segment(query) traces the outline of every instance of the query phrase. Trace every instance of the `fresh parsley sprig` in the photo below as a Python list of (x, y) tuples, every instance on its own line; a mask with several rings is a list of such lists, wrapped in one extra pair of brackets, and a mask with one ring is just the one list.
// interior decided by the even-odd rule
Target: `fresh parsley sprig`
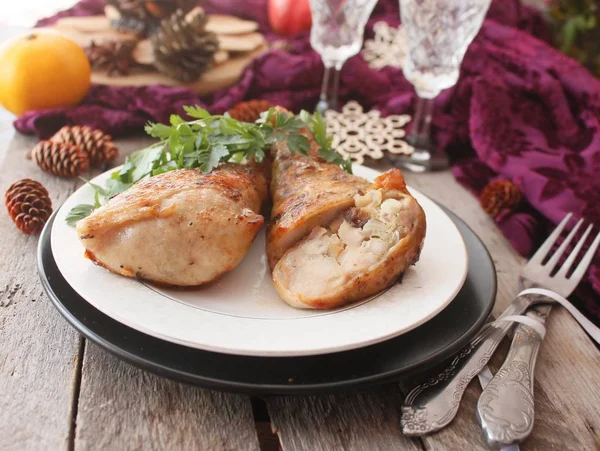
[(171, 115), (169, 125), (152, 123), (146, 125), (145, 130), (149, 135), (160, 140), (149, 147), (131, 154), (120, 169), (112, 173), (104, 188), (90, 183), (95, 192), (94, 204), (84, 204), (74, 207), (65, 220), (72, 225), (90, 214), (92, 210), (102, 205), (113, 196), (124, 191), (142, 179), (176, 169), (187, 168), (199, 168), (203, 173), (208, 173), (223, 162), (231, 161), (238, 162), (252, 159), (260, 163), (264, 158), (265, 153), (274, 142), (285, 140), (290, 152), (308, 155), (310, 148), (310, 141), (299, 131), (308, 128), (314, 136), (319, 148), (318, 155), (326, 161), (339, 165), (346, 171), (351, 172), (351, 162), (345, 159), (331, 148), (331, 138), (326, 136), (326, 126), (321, 114), (302, 111), (299, 117), (283, 113), (273, 108), (262, 114), (260, 119), (253, 123), (247, 123), (235, 120), (227, 115), (212, 115), (203, 108), (186, 106), (184, 110), (193, 120), (187, 121), (177, 115)]
[(311, 114), (304, 110), (302, 110), (299, 116), (301, 121), (306, 124), (314, 137), (316, 142), (319, 146), (319, 157), (330, 163), (336, 164), (349, 173), (352, 173), (352, 163), (350, 159), (346, 159), (344, 158), (332, 148), (333, 137), (327, 135), (326, 128), (326, 124), (322, 116), (318, 111), (313, 114)]

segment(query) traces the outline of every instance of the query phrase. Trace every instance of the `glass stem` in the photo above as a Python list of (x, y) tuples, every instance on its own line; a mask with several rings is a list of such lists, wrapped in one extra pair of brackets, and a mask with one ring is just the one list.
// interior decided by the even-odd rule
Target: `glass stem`
[(417, 105), (413, 119), (413, 125), (410, 133), (407, 139), (414, 147), (425, 149), (431, 149), (431, 136), (430, 129), (433, 109), (434, 99), (418, 97)]
[(329, 82), (331, 70), (331, 66), (325, 66), (322, 84), (321, 89), (320, 100), (323, 101), (327, 102), (328, 98), (328, 94)]
[(329, 100), (328, 96), (329, 86), (329, 82), (331, 70), (331, 66), (326, 64), (325, 65), (323, 79), (322, 83), (321, 92), (318, 103), (315, 110), (322, 114), (329, 108)]
[(339, 67), (337, 66), (334, 68), (333, 81), (331, 96), (330, 108), (334, 110), (338, 110), (339, 96), (339, 88), (340, 76), (341, 64)]

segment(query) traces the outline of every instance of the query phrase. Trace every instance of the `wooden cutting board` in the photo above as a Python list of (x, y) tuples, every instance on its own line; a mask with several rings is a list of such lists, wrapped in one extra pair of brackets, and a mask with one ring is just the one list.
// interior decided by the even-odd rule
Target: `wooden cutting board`
[[(269, 46), (262, 34), (256, 31), (259, 27), (256, 22), (243, 20), (233, 16), (219, 15), (212, 15), (208, 17), (207, 29), (216, 33), (221, 48), (215, 58), (215, 65), (194, 82), (184, 83), (164, 75), (151, 68), (146, 69), (135, 68), (127, 75), (108, 75), (105, 71), (94, 70), (92, 74), (92, 82), (100, 84), (119, 86), (139, 86), (159, 84), (173, 86), (183, 86), (189, 88), (202, 95), (211, 93), (217, 90), (232, 86), (238, 81), (246, 66), (255, 58), (268, 50)], [(110, 41), (136, 39), (134, 34), (119, 32), (111, 28), (108, 18), (104, 16), (92, 16), (88, 17), (70, 17), (61, 19), (52, 26), (47, 28), (53, 29), (71, 39), (84, 48), (89, 46), (92, 42), (99, 43)], [(140, 45), (147, 52), (148, 42), (140, 41)]]
[(239, 81), (241, 75), (246, 66), (255, 58), (266, 51), (268, 47), (264, 45), (242, 56), (230, 58), (220, 64), (216, 65), (202, 75), (200, 79), (190, 83), (183, 83), (159, 73), (155, 71), (139, 72), (133, 72), (126, 76), (109, 76), (105, 73), (97, 72), (92, 72), (92, 82), (100, 84), (119, 86), (139, 86), (159, 84), (173, 86), (183, 86), (189, 88), (202, 95), (208, 94), (220, 89), (226, 88), (232, 86)]

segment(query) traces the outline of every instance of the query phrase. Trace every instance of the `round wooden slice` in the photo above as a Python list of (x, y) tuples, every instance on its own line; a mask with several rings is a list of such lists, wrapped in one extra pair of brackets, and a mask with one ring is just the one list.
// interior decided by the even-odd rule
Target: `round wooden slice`
[(258, 28), (258, 23), (247, 20), (243, 20), (233, 16), (225, 15), (209, 15), (206, 29), (220, 35), (234, 35), (250, 33), (256, 31)]
[(237, 35), (218, 35), (219, 45), (219, 49), (234, 52), (247, 52), (255, 50), (265, 43), (265, 38), (261, 33), (255, 32), (253, 33), (249, 33)]
[(106, 5), (104, 9), (105, 15), (108, 19), (109, 21), (112, 20), (116, 20), (120, 18), (121, 14), (117, 8), (111, 5)]
[(228, 51), (222, 50), (218, 50), (214, 55), (214, 61), (216, 65), (222, 64), (223, 63), (228, 60), (230, 56)]
[(133, 52), (133, 58), (137, 63), (147, 65), (152, 65), (155, 60), (153, 49), (151, 41), (149, 39), (145, 39), (138, 42)]
[(67, 17), (59, 19), (55, 24), (54, 27), (60, 29), (71, 29), (83, 33), (100, 33), (110, 31), (111, 27), (108, 18), (103, 15), (101, 16), (77, 17)]

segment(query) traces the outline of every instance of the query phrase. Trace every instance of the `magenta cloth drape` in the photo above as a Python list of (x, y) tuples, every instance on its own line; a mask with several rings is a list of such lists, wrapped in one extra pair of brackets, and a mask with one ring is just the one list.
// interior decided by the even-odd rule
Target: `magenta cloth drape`
[[(434, 130), (436, 142), (447, 150), (452, 159), (456, 178), (476, 195), (491, 180), (509, 178), (520, 187), (526, 200), (517, 212), (505, 212), (496, 219), (497, 224), (521, 255), (529, 256), (552, 227), (569, 211), (600, 226), (600, 81), (580, 65), (547, 45), (548, 35), (543, 21), (536, 12), (520, 5), (519, 0), (498, 0), (493, 3), (482, 29), (467, 52), (458, 84), (437, 97)], [(181, 112), (184, 104), (199, 104), (214, 112), (222, 112), (244, 99), (263, 98), (293, 110), (310, 109), (316, 105), (323, 68), (319, 57), (310, 47), (307, 33), (289, 40), (288, 51), (273, 50), (251, 63), (236, 86), (203, 98), (186, 89), (161, 86), (137, 87), (113, 87), (94, 85), (81, 106), (30, 112), (15, 120), (15, 127), (22, 132), (47, 137), (64, 124), (86, 124), (115, 135), (139, 132), (147, 121), (167, 121), (171, 112)], [(389, 67), (379, 70), (370, 69), (360, 55), (349, 60), (343, 68), (341, 78), (341, 99), (357, 99), (366, 109), (377, 108), (384, 114), (411, 113), (415, 100), (414, 91), (399, 69)], [(258, 21), (269, 39), (282, 39), (269, 30), (266, 12), (266, 0), (212, 0), (203, 2), (209, 12), (229, 12)], [(600, 324), (600, 257), (596, 257), (585, 282), (572, 299), (595, 323)], [(384, 20), (393, 25), (399, 24), (398, 0), (380, 0), (368, 24), (366, 36), (371, 36), (373, 23)], [(60, 16), (101, 14), (103, 6), (102, 0), (84, 0), (71, 9), (40, 22), (47, 25)]]

